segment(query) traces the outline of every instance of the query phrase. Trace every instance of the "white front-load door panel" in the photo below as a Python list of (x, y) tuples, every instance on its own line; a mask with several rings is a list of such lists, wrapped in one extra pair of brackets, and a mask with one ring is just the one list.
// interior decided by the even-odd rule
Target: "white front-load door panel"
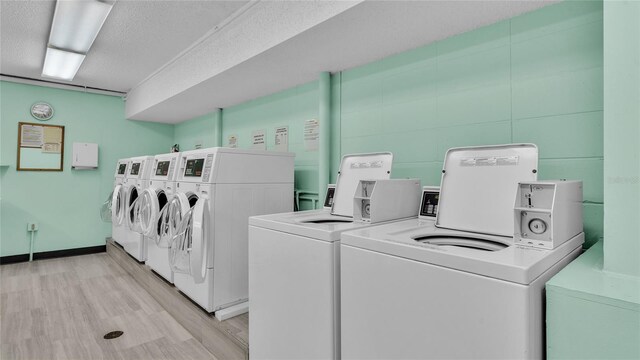
[(155, 238), (158, 234), (158, 222), (160, 211), (160, 203), (158, 197), (158, 190), (154, 188), (148, 188), (143, 191), (140, 202), (138, 213), (141, 231), (143, 235), (149, 238)]
[(111, 210), (112, 222), (112, 239), (118, 243), (122, 244), (124, 237), (125, 211), (126, 197), (125, 185), (119, 184), (114, 187), (111, 203), (112, 202)]
[(138, 204), (142, 194), (142, 189), (135, 185), (133, 185), (128, 188), (127, 196), (126, 217), (126, 222), (128, 229), (135, 232), (139, 232), (139, 218), (138, 214), (139, 210)]
[(543, 316), (540, 302), (543, 295), (541, 290), (536, 294), (527, 286), (486, 277), (348, 246), (341, 245), (341, 305), (342, 359), (529, 359), (541, 357), (540, 341), (542, 336), (540, 325)]
[(125, 215), (126, 223), (124, 231), (124, 240), (121, 244), (126, 252), (128, 253), (138, 261), (143, 262), (146, 260), (146, 248), (140, 226), (139, 217), (139, 202), (143, 187), (143, 186), (135, 182), (128, 186), (126, 200), (126, 211)]
[(249, 330), (251, 359), (336, 359), (339, 341), (338, 308), (338, 285), (335, 276), (339, 270), (337, 253), (339, 241), (332, 243), (253, 226), (249, 226), (249, 283), (250, 315)]
[(124, 185), (117, 185), (114, 189), (112, 197), (112, 223), (117, 226), (122, 225), (125, 217), (125, 210), (126, 194)]
[(170, 231), (173, 235), (170, 243), (169, 254), (169, 262), (173, 272), (190, 275), (190, 269), (192, 244), (191, 244), (193, 228), (192, 208), (189, 202), (189, 195), (186, 193), (177, 193), (169, 204), (169, 221)]
[(191, 223), (192, 229), (190, 232), (191, 255), (189, 258), (189, 271), (195, 283), (199, 284), (204, 282), (207, 273), (209, 248), (213, 246), (211, 237), (209, 232), (212, 224), (209, 214), (209, 203), (207, 198), (201, 197), (195, 204), (191, 213)]

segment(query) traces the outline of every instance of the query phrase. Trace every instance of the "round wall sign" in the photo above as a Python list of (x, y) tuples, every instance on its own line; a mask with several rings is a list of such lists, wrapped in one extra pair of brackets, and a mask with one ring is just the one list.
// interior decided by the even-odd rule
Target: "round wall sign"
[(31, 110), (31, 115), (35, 118), (39, 120), (44, 121), (51, 119), (53, 117), (54, 111), (51, 105), (47, 103), (43, 102), (39, 102), (32, 105)]

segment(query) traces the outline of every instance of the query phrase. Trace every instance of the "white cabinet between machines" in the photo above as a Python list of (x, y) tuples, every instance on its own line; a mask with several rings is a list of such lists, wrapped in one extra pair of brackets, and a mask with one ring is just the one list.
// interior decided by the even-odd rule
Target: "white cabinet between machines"
[[(544, 286), (547, 281), (580, 253), (584, 237), (582, 227), (564, 239), (557, 239), (559, 246), (550, 251), (514, 243), (514, 205), (519, 183), (531, 184), (536, 181), (538, 161), (537, 147), (529, 144), (450, 149), (445, 157), (440, 196), (425, 190), (419, 218), (343, 233), (341, 245), (341, 285), (342, 359), (542, 359), (544, 355)], [(436, 220), (431, 216), (437, 207)]]
[(248, 308), (248, 251), (247, 247), (248, 217), (256, 215), (284, 212), (293, 210), (294, 182), (294, 154), (290, 153), (224, 148), (209, 148), (180, 153), (177, 172), (176, 193), (169, 204), (168, 226), (173, 235), (169, 253), (171, 266), (174, 273), (174, 283), (177, 288), (208, 312), (215, 312), (216, 317), (223, 319), (246, 312)]
[(136, 212), (138, 201), (144, 190), (148, 187), (152, 164), (153, 160), (153, 156), (142, 156), (140, 157), (134, 157), (129, 159), (129, 168), (125, 183), (126, 201), (126, 207), (125, 218), (126, 224), (123, 241), (119, 243), (123, 246), (124, 250), (139, 262), (144, 262), (146, 259), (146, 249), (145, 240), (141, 232), (139, 218)]

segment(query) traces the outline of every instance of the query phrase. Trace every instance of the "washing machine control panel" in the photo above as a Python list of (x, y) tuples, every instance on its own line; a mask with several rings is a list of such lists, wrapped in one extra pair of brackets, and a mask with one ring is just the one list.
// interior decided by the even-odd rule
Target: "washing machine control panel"
[(157, 162), (156, 167), (155, 175), (160, 176), (167, 176), (169, 172), (169, 167), (171, 163), (170, 159), (169, 161), (161, 161)]
[(360, 180), (354, 196), (353, 217), (354, 221), (358, 222), (375, 223), (405, 218), (416, 217), (420, 199), (420, 193), (421, 185), (419, 179), (379, 179), (377, 180)]
[(582, 214), (582, 181), (554, 180), (552, 181), (542, 181), (519, 183), (514, 210), (514, 242), (517, 244), (546, 249), (552, 249), (560, 245), (583, 231)]
[(325, 199), (323, 206), (323, 208), (327, 209), (331, 209), (333, 205), (334, 197), (336, 188), (336, 184), (328, 184)]
[(137, 176), (139, 174), (141, 165), (141, 162), (133, 162), (131, 165), (130, 173), (129, 175)]
[(151, 179), (155, 180), (174, 181), (174, 175), (177, 159), (175, 158), (156, 158), (151, 172)]
[(119, 162), (117, 167), (116, 174), (117, 175), (125, 175), (126, 173), (127, 167), (127, 163), (122, 162)]
[(213, 163), (214, 153), (199, 153), (197, 154), (192, 154), (182, 157), (181, 163), (178, 176), (178, 179), (199, 179), (204, 182), (210, 181), (210, 179)]
[(424, 186), (422, 190), (422, 194), (421, 201), (419, 217), (427, 219), (435, 219), (437, 212), (440, 192), (440, 188), (436, 186)]
[(194, 159), (187, 159), (184, 174), (185, 177), (201, 177), (205, 159), (203, 158), (198, 158)]

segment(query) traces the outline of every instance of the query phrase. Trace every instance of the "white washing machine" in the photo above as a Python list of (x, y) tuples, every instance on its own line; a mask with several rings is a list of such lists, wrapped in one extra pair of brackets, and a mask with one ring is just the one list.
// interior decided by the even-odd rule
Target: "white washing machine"
[[(347, 155), (342, 160), (331, 211), (326, 209), (252, 217), (249, 221), (249, 294), (251, 301), (249, 328), (250, 344), (250, 359), (338, 359), (340, 350), (339, 291), (340, 258), (339, 254), (341, 234), (345, 231), (368, 227), (372, 224), (353, 221), (355, 192), (360, 180), (389, 179), (393, 157), (391, 153), (375, 153), (377, 154)], [(416, 217), (419, 199), (412, 205), (412, 212)], [(419, 181), (416, 190), (419, 197)]]
[[(584, 238), (581, 228), (566, 242), (551, 251), (514, 244), (514, 201), (519, 182), (535, 181), (537, 169), (537, 148), (532, 144), (450, 149), (445, 160), (436, 220), (425, 217), (343, 233), (341, 247), (341, 285), (342, 359), (544, 359), (544, 283), (579, 254)], [(423, 204), (420, 212), (426, 212), (429, 206)]]
[(125, 234), (126, 224), (125, 214), (126, 212), (126, 179), (129, 161), (129, 159), (120, 159), (117, 163), (114, 178), (114, 186), (111, 198), (111, 210), (112, 232), (111, 238), (115, 241), (120, 244), (123, 242)]
[(180, 153), (169, 153), (155, 156), (152, 164), (149, 185), (143, 192), (138, 203), (138, 209), (134, 211), (139, 218), (140, 227), (147, 249), (146, 264), (155, 272), (171, 283), (173, 283), (173, 275), (169, 263), (168, 250), (172, 235), (169, 231), (168, 221), (168, 203), (175, 193), (176, 185), (175, 181)]
[(134, 157), (129, 159), (129, 167), (125, 183), (126, 201), (126, 206), (125, 219), (126, 223), (125, 232), (123, 239), (120, 243), (125, 250), (140, 263), (146, 261), (146, 248), (143, 235), (141, 233), (139, 218), (136, 213), (138, 201), (144, 189), (148, 187), (150, 174), (154, 156), (142, 156), (140, 157)]
[(294, 183), (294, 154), (290, 153), (223, 148), (210, 148), (180, 153), (175, 195), (169, 204), (169, 229), (175, 235), (170, 247), (170, 262), (174, 275), (174, 284), (178, 289), (208, 312), (213, 312), (221, 320), (246, 312), (248, 308), (248, 252), (247, 247), (248, 217), (255, 215), (291, 211), (293, 207)]

